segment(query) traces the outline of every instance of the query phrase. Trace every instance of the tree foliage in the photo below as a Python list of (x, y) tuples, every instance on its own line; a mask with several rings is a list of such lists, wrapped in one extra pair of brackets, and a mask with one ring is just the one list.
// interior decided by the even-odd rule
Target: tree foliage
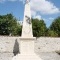
[(33, 19), (32, 18), (32, 22), (33, 34), (35, 37), (45, 36), (46, 30), (46, 28), (47, 30), (46, 25), (43, 20)]
[(51, 30), (48, 30), (47, 33), (47, 37), (57, 37), (58, 35), (55, 31)]
[[(45, 23), (44, 20), (34, 19), (32, 19), (32, 26), (33, 32), (33, 36), (38, 37), (42, 36), (55, 37), (60, 37), (60, 17), (59, 17), (55, 19), (52, 23), (49, 28), (47, 28)], [(0, 15), (0, 35), (20, 35), (21, 37), (22, 27), (20, 24), (21, 23), (17, 23), (17, 19), (11, 14), (6, 14), (8, 15)]]
[[(14, 17), (12, 14), (8, 14), (6, 15), (1, 16), (0, 14), (0, 35), (11, 35), (9, 34), (14, 35), (21, 35), (21, 27), (18, 23), (17, 25), (17, 19), (15, 18)], [(19, 30), (19, 31), (18, 32), (18, 30)]]
[(60, 17), (59, 17), (53, 21), (50, 27), (50, 30), (52, 30), (57, 33), (60, 38)]

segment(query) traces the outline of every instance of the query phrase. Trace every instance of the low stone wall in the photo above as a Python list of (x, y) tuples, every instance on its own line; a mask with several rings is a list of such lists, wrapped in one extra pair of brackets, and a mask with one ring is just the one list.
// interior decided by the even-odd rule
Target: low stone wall
[(60, 38), (56, 38), (48, 37), (41, 37), (37, 39), (35, 43), (35, 51), (38, 52), (55, 52), (56, 50), (56, 52), (60, 51)]
[[(46, 37), (42, 37), (38, 38), (35, 42), (35, 52), (47, 52), (60, 51), (60, 38), (56, 38)], [(20, 37), (14, 37), (4, 36), (0, 36), (0, 50), (1, 54), (2, 52), (6, 53), (10, 52), (8, 53), (16, 52), (20, 52)]]
[(20, 45), (20, 41), (19, 37), (14, 37), (4, 36), (0, 36), (0, 52), (3, 53), (1, 52), (7, 53), (11, 53), (18, 50), (19, 49), (20, 51), (19, 47), (20, 49), (19, 43)]

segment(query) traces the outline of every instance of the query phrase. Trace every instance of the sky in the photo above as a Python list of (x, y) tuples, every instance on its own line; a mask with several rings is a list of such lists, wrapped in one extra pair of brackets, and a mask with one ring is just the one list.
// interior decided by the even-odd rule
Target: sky
[[(45, 22), (47, 27), (49, 27), (56, 17), (57, 18), (59, 15), (60, 17), (60, 0), (30, 0), (31, 14), (32, 12), (31, 16), (34, 18), (43, 19)], [(24, 14), (25, 0), (0, 0), (0, 15), (5, 15), (10, 13), (14, 14), (12, 15), (14, 16), (19, 20), (23, 21)]]

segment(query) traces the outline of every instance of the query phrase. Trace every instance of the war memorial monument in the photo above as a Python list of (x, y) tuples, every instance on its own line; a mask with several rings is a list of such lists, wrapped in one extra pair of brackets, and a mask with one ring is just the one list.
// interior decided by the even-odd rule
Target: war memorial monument
[(32, 24), (31, 20), (31, 16), (30, 1), (28, 0), (24, 0), (26, 1), (25, 4), (24, 15), (22, 28), (22, 32), (21, 36), (0, 36), (0, 60), (60, 60), (60, 37), (38, 37), (40, 38), (33, 37)]
[(22, 30), (22, 34), (20, 40), (21, 40), (20, 43), (20, 54), (19, 54), (15, 56), (14, 56), (12, 60), (43, 60), (41, 58), (34, 53), (34, 42), (36, 38), (34, 37), (33, 36), (32, 29), (31, 16), (30, 5), (30, 1), (28, 0), (26, 0), (25, 6), (24, 17)]

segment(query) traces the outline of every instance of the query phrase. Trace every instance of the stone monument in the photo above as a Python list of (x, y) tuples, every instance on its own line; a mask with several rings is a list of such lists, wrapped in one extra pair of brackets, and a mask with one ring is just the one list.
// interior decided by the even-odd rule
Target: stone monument
[(26, 0), (25, 6), (24, 17), (22, 31), (22, 36), (20, 38), (20, 54), (19, 54), (12, 58), (14, 59), (11, 60), (42, 60), (40, 57), (35, 54), (34, 49), (34, 42), (36, 39), (37, 38), (33, 37), (32, 29), (31, 16), (30, 5), (30, 1), (28, 0)]
[(32, 31), (32, 27), (31, 18), (31, 14), (30, 7), (29, 0), (26, 0), (25, 6), (24, 17), (23, 24), (22, 33), (22, 37), (26, 37), (24, 38), (30, 37), (28, 38), (33, 37)]

